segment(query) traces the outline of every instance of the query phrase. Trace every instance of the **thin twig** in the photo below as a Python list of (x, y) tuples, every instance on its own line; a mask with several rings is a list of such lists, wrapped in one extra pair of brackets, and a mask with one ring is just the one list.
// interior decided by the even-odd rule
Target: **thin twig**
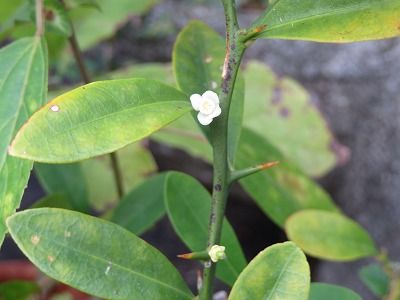
[(36, 36), (40, 36), (39, 37), (43, 36), (44, 32), (45, 22), (44, 15), (44, 11), (43, 0), (36, 0), (35, 3), (36, 21)]

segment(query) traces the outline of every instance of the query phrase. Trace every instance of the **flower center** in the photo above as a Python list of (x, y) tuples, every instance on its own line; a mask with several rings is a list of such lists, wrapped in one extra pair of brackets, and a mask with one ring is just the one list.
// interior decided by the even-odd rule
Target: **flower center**
[(215, 110), (216, 106), (214, 102), (207, 99), (206, 99), (201, 103), (200, 108), (200, 112), (207, 115), (212, 113)]

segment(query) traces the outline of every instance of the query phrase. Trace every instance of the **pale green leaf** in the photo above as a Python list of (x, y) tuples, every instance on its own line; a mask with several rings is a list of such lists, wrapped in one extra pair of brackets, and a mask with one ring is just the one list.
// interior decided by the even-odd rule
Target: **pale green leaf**
[[(207, 190), (194, 178), (183, 173), (173, 172), (169, 172), (165, 184), (165, 204), (168, 216), (177, 234), (192, 251), (203, 251), (207, 248), (208, 226), (211, 209), (211, 197)], [(226, 246), (226, 259), (218, 262), (217, 269), (217, 276), (226, 283), (232, 285), (242, 270), (246, 265), (246, 261), (239, 242), (232, 228), (225, 218), (223, 225), (221, 241), (221, 245)]]
[(400, 2), (397, 0), (337, 0), (333, 1), (329, 0), (277, 0), (253, 23), (250, 29), (252, 33), (252, 38), (271, 38), (286, 39), (307, 40), (323, 42), (349, 42), (378, 39), (394, 37), (400, 35)]
[(233, 287), (228, 300), (251, 300), (255, 299), (276, 300), (307, 300), (310, 286), (310, 270), (305, 256), (301, 250), (292, 242), (279, 243), (268, 247), (257, 255), (242, 272)]
[(358, 224), (345, 216), (338, 213), (316, 210), (303, 210), (292, 215), (287, 221), (285, 225), (285, 229), (289, 239), (293, 241), (303, 249), (306, 253), (319, 258), (336, 261), (349, 261), (377, 254), (377, 249), (374, 242), (366, 230)]
[(160, 300), (165, 299), (175, 300), (192, 299), (192, 295), (179, 273), (167, 259), (157, 250), (128, 231), (112, 223), (76, 212), (66, 210), (50, 208), (42, 208), (40, 209), (26, 210), (14, 215), (7, 220), (7, 225), (13, 239), (28, 258), (43, 272), (53, 278), (97, 297), (117, 300), (148, 299)]
[(101, 81), (86, 85), (66, 93), (56, 98), (34, 114), (17, 135), (10, 148), (10, 153), (16, 156), (42, 162), (62, 163), (77, 161), (115, 151), (133, 142), (144, 138), (181, 116), (192, 109), (187, 98), (184, 94), (173, 88), (155, 81), (143, 79), (124, 79), (122, 80)]

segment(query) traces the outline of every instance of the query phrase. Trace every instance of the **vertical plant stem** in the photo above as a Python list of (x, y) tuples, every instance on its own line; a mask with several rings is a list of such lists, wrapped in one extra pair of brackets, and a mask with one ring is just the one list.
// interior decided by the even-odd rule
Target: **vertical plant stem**
[[(71, 21), (70, 22), (71, 30), (72, 34), (68, 39), (73, 55), (79, 69), (80, 74), (84, 83), (88, 84), (88, 83), (92, 82), (91, 78), (87, 69), (85, 65), (83, 57), (77, 40), (75, 30), (73, 25)], [(118, 197), (120, 198), (124, 195), (123, 186), (123, 180), (121, 171), (118, 164), (118, 158), (115, 152), (110, 154), (111, 166), (113, 173), (117, 190)]]
[(44, 11), (43, 0), (36, 0), (35, 3), (36, 22), (36, 36), (43, 36), (44, 32), (45, 21), (44, 16)]
[[(234, 0), (222, 0), (225, 14), (226, 26), (226, 53), (222, 75), (221, 92), (219, 96), (222, 113), (219, 117), (215, 119), (211, 126), (211, 141), (213, 149), (213, 183), (212, 204), (209, 227), (208, 247), (220, 243), (222, 226), (225, 213), (226, 204), (230, 186), (229, 182), (230, 172), (228, 164), (228, 155), (227, 146), (229, 110), (234, 87), (237, 74), (245, 47), (238, 37), (239, 26), (237, 20), (235, 2)], [(200, 300), (210, 300), (213, 292), (213, 286), (216, 268), (216, 264), (209, 262), (204, 267), (202, 287), (200, 291)]]

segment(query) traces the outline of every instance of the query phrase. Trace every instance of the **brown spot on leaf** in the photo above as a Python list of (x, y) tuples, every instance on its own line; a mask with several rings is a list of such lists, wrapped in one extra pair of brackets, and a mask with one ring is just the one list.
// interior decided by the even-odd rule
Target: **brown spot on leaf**
[(40, 241), (40, 237), (38, 235), (35, 235), (31, 236), (31, 241), (34, 246), (36, 246)]

